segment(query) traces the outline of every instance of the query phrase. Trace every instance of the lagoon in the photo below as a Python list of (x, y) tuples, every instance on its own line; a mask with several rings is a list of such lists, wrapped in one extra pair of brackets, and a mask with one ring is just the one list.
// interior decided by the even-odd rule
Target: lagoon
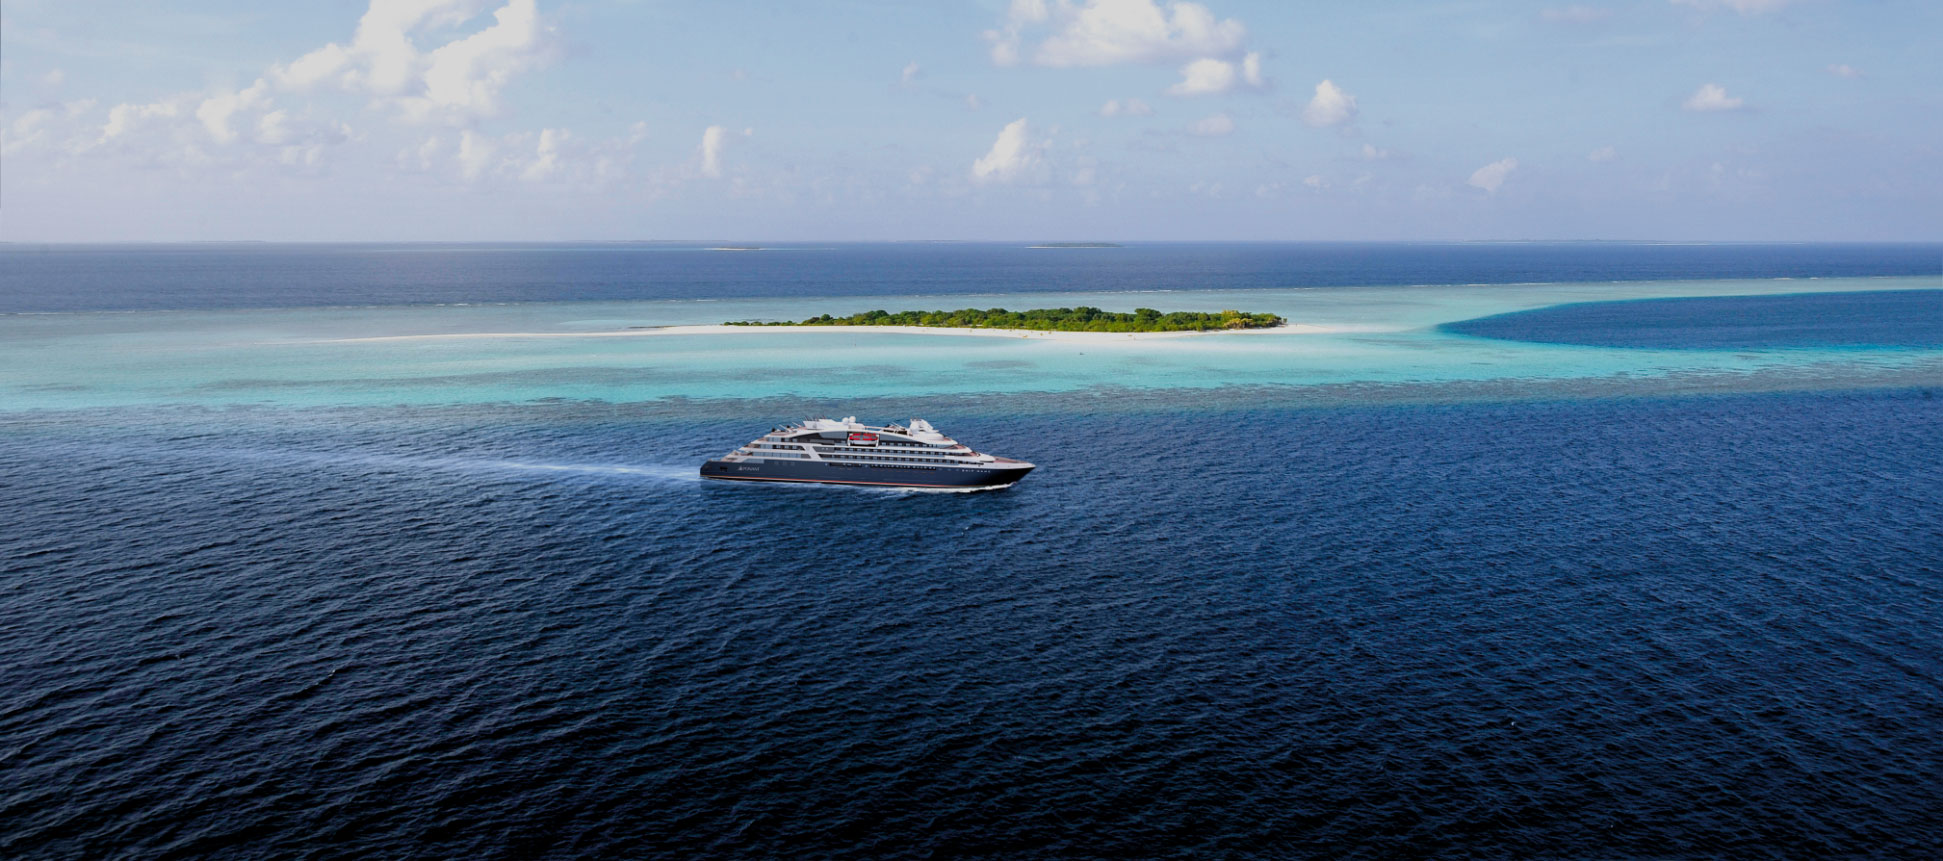
[(717, 327), (725, 320), (921, 307), (937, 297), (777, 298), (16, 314), (0, 316), (0, 390), (10, 410), (65, 409), (168, 404), (302, 407), (511, 403), (556, 399), (633, 403), (665, 399), (906, 398), (965, 393), (1043, 394), (1121, 389), (1299, 388), (1349, 385), (1418, 387), (1451, 384), (1577, 385), (1588, 391), (1679, 391), (1703, 379), (1710, 390), (1934, 384), (1943, 378), (1943, 351), (1918, 348), (1864, 351), (1828, 344), (1737, 350), (1622, 347), (1487, 339), (1440, 328), (1461, 321), (1573, 303), (1652, 299), (1819, 294), (1871, 294), (1939, 288), (1938, 277), (1898, 277), (1205, 290), (1158, 293), (996, 293), (953, 296), (963, 306), (1024, 308), (1087, 305), (1129, 311), (1137, 305), (1172, 310), (1246, 306), (1287, 317), (1291, 327), (1255, 332), (1160, 336), (1047, 337), (1048, 333), (993, 333), (972, 339), (934, 332)]

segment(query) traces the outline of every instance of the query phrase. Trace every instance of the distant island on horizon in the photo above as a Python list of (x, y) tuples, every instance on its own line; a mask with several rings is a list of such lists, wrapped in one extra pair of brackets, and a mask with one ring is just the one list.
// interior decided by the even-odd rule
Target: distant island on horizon
[(727, 321), (727, 326), (904, 326), (938, 328), (980, 328), (1046, 331), (1130, 333), (1262, 329), (1286, 325), (1286, 319), (1273, 314), (1224, 310), (1218, 313), (1198, 312), (1162, 312), (1148, 308), (1138, 308), (1132, 313), (1108, 312), (1096, 307), (1083, 306), (1075, 308), (1034, 309), (1014, 312), (1003, 308), (888, 312), (879, 309), (839, 318), (826, 314), (799, 321)]

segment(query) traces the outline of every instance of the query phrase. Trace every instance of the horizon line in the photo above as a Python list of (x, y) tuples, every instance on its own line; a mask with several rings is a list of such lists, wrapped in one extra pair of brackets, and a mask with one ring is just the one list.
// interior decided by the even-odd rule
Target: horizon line
[(976, 239), (893, 239), (871, 238), (847, 239), (766, 239), (684, 238), (638, 239), (64, 239), (56, 240), (0, 239), (1, 246), (203, 245), (496, 245), (519, 244), (558, 245), (710, 245), (733, 251), (769, 250), (764, 245), (914, 245), (937, 244), (1053, 246), (1042, 250), (1111, 250), (1114, 246), (1207, 244), (1246, 245), (1539, 245), (1588, 244), (1694, 246), (1717, 245), (1943, 245), (1943, 237), (1931, 239), (1627, 239), (1593, 238), (1540, 239), (1058, 239), (1034, 238)]

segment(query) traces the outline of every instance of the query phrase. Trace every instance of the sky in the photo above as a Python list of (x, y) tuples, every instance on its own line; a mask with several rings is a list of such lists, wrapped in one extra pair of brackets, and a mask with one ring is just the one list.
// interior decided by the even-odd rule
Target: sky
[(1943, 239), (1943, 5), (1930, 0), (1710, 0), (1290, 2), (1097, 0), (755, 2), (751, 0), (172, 0), (168, 3), (10, 0), (0, 9), (0, 240), (42, 242), (214, 240), (1532, 240), (1902, 241)]

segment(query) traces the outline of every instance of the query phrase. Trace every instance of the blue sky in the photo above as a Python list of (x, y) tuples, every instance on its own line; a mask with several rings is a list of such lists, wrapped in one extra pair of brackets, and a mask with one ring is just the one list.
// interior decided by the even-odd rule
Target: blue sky
[(7, 1), (0, 34), (0, 238), (19, 241), (181, 240), (866, 239), (1489, 239), (1930, 240), (1943, 238), (1943, 4), (1913, 0), (1700, 0), (1326, 3), (1134, 0), (1019, 0), (1015, 2), (658, 2), (654, 0), (326, 0), (308, 3)]

